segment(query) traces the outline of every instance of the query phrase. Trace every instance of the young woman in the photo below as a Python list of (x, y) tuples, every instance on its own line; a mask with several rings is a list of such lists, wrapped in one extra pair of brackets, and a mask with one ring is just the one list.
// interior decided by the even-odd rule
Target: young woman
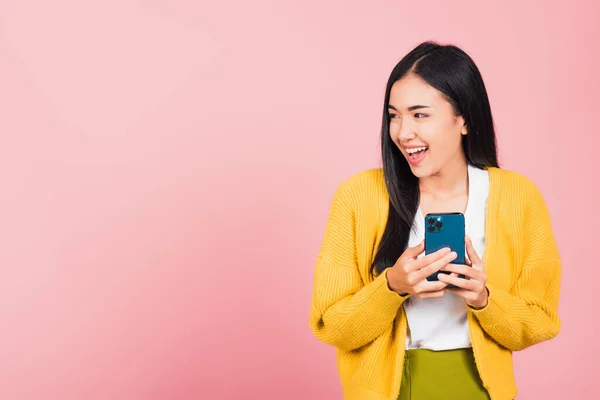
[[(439, 399), (514, 399), (517, 393), (513, 372), (512, 353), (556, 336), (560, 327), (558, 308), (561, 265), (546, 205), (537, 187), (525, 176), (498, 168), (494, 126), (488, 98), (482, 78), (472, 59), (459, 48), (427, 42), (416, 47), (395, 66), (388, 81), (383, 109), (382, 144), (383, 168), (364, 171), (344, 181), (335, 193), (315, 271), (310, 327), (318, 339), (337, 348), (337, 364), (345, 399), (369, 400), (398, 399), (426, 400)], [(424, 215), (435, 212), (461, 212), (465, 217), (467, 266), (453, 263), (456, 254), (447, 248), (424, 256)], [(427, 281), (427, 277), (440, 269), (439, 281)]]

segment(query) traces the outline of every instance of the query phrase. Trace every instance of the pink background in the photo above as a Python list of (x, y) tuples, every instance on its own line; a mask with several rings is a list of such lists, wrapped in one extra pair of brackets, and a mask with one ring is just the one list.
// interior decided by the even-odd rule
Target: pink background
[(532, 177), (547, 199), (564, 263), (561, 314), (564, 326), (558, 338), (515, 355), (521, 399), (589, 399), (598, 377), (597, 289), (600, 276), (594, 226), (600, 224), (598, 185), (599, 27), (600, 9), (596, 1), (505, 1), (495, 7), (483, 1), (274, 1), (200, 2), (188, 0), (151, 1), (1, 0), (0, 9), (0, 399), (341, 399), (333, 349), (315, 340), (308, 327), (313, 268), (333, 191), (342, 180), (361, 170), (379, 165), (379, 130), (385, 81), (394, 64), (417, 43), (430, 38), (459, 44), (474, 57), (486, 80), (498, 129), (502, 165)]

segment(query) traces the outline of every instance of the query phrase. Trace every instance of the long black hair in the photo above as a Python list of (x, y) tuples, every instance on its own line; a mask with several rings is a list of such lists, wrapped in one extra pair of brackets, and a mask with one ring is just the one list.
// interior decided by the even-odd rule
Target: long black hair
[(386, 227), (371, 267), (371, 275), (379, 274), (388, 267), (392, 267), (407, 247), (411, 229), (419, 204), (419, 180), (412, 172), (407, 161), (390, 137), (389, 128), (390, 119), (388, 109), (391, 88), (394, 83), (410, 73), (418, 76), (434, 88), (441, 92), (452, 105), (457, 116), (463, 116), (467, 127), (467, 135), (462, 135), (462, 146), (468, 163), (480, 168), (489, 167), (498, 167), (495, 129), (487, 92), (481, 74), (470, 56), (458, 47), (451, 45), (441, 45), (430, 40), (417, 46), (396, 65), (391, 73), (386, 86), (381, 134), (381, 145), (384, 177), (389, 197), (389, 212)]

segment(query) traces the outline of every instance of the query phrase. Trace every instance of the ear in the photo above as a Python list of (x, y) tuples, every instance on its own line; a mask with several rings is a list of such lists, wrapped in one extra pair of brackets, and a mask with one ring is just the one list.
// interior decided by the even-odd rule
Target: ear
[(459, 117), (458, 118), (458, 123), (460, 124), (461, 128), (461, 135), (466, 135), (468, 134), (468, 130), (467, 125), (463, 117), (461, 116)]

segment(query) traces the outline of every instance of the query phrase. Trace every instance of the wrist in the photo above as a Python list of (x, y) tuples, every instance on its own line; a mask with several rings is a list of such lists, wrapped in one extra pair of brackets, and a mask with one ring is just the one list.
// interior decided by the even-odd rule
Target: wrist
[(393, 285), (389, 278), (388, 273), (391, 270), (387, 269), (385, 273), (386, 274), (386, 278), (388, 289), (399, 294), (400, 296), (405, 297), (409, 295), (409, 293), (400, 293), (399, 289), (394, 286), (396, 285)]
[(481, 310), (487, 306), (489, 302), (489, 291), (487, 287), (485, 287), (485, 292), (483, 299), (476, 304), (474, 304), (470, 305), (471, 308), (475, 310)]
[(396, 292), (396, 290), (393, 284), (390, 279), (389, 273), (390, 269), (387, 269), (385, 272), (387, 285), (389, 289), (390, 290)]

